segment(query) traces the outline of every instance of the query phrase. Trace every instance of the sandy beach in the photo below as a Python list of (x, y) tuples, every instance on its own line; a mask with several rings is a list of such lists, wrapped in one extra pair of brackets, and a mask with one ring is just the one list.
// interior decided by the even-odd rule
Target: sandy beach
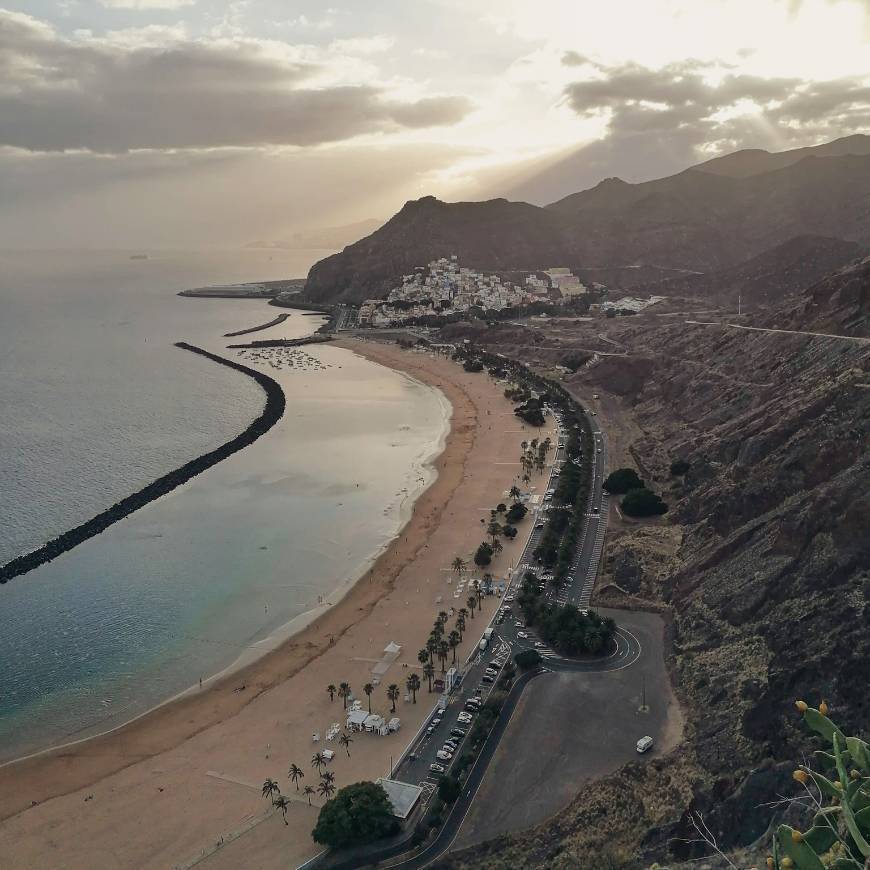
[[(396, 345), (350, 342), (343, 346), (440, 389), (452, 405), (451, 431), (437, 463), (438, 479), (418, 498), (408, 524), (372, 567), (340, 601), (272, 653), (194, 694), (162, 707), (110, 734), (0, 768), (0, 851), (5, 865), (18, 868), (169, 867), (292, 867), (320, 851), (310, 838), (320, 798), (310, 807), (286, 777), (289, 765), (296, 762), (307, 774), (301, 785), (318, 783), (310, 762), (313, 752), (328, 746), (337, 752), (332, 765), (338, 787), (387, 773), (435, 701), (424, 685), (415, 704), (399, 699), (396, 714), (403, 721), (400, 733), (391, 736), (355, 735), (348, 756), (338, 744), (314, 743), (311, 736), (344, 719), (340, 698), (331, 702), (325, 686), (347, 681), (366, 704), (362, 689), (389, 640), (402, 645), (402, 652), (371, 696), (373, 711), (390, 713), (385, 687), (394, 682), (404, 688), (438, 611), (464, 605), (466, 594), (453, 598), (457, 579), (448, 566), (457, 554), (468, 561), (484, 535), (483, 522), (519, 474), (520, 441), (546, 433), (522, 426), (502, 392), (485, 374), (469, 374), (446, 358), (400, 350)], [(292, 802), (286, 827), (259, 795), (266, 777), (275, 778)], [(490, 599), (472, 621), (458, 655), (466, 657), (498, 599)], [(490, 566), (495, 576), (504, 572), (521, 549), (526, 527)]]

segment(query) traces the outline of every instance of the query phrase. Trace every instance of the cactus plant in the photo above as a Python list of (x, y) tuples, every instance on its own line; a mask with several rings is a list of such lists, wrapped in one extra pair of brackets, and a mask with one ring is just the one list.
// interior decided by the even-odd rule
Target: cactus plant
[(819, 808), (811, 825), (805, 832), (781, 824), (777, 830), (767, 862), (768, 868), (806, 870), (858, 870), (870, 866), (870, 745), (855, 737), (847, 737), (828, 716), (828, 706), (823, 700), (817, 708), (812, 708), (802, 700), (795, 703), (806, 724), (831, 745), (832, 751), (819, 751), (814, 753), (817, 762), (829, 775), (804, 765), (794, 772), (794, 780), (803, 787)]

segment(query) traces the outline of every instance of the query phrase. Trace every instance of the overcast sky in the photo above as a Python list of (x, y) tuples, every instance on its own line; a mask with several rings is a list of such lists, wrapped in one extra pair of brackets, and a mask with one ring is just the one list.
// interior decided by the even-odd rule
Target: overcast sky
[(742, 146), (782, 150), (870, 130), (870, 1), (842, 0), (332, 0), (322, 3), (278, 0), (0, 0), (0, 215), (0, 246), (177, 247), (244, 244), (256, 239), (281, 240), (296, 231), (391, 216), (405, 200), (431, 193), (450, 200), (505, 195), (543, 203), (616, 175), (633, 182), (663, 175)]

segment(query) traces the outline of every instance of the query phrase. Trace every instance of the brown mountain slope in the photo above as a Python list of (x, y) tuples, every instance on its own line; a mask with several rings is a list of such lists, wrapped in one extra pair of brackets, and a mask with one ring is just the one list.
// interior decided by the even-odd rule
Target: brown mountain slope
[[(583, 787), (565, 810), (538, 828), (459, 853), (439, 866), (455, 868), (648, 867), (656, 859), (666, 866), (705, 853), (684, 813), (699, 809), (722, 849), (757, 846), (740, 866), (763, 866), (769, 821), (779, 812), (778, 798), (795, 793), (789, 775), (810, 744), (792, 705), (796, 698), (827, 699), (838, 722), (851, 732), (866, 732), (870, 718), (870, 401), (870, 345), (845, 338), (759, 332), (662, 320), (651, 314), (622, 320), (538, 325), (542, 345), (588, 343), (603, 329), (629, 351), (626, 357), (610, 357), (567, 378), (568, 387), (580, 397), (601, 393), (603, 425), (634, 434), (629, 448), (642, 471), (671, 506), (665, 523), (678, 529), (679, 548), (665, 561), (646, 551), (636, 523), (610, 523), (606, 574), (673, 612), (675, 633), (670, 666), (688, 715), (685, 743), (669, 756), (630, 763), (617, 774)], [(845, 269), (811, 288), (809, 297), (853, 306), (869, 266)], [(479, 340), (498, 352), (535, 359), (535, 344), (508, 326), (482, 331)], [(668, 466), (677, 457), (690, 463), (685, 477), (673, 477)], [(813, 315), (792, 312), (795, 328), (811, 328)], [(673, 528), (661, 529), (661, 541), (674, 539)], [(658, 524), (642, 525), (655, 539)], [(614, 866), (603, 861), (607, 854), (619, 856)]]
[(739, 296), (744, 310), (775, 304), (802, 293), (809, 283), (815, 282), (840, 267), (857, 259), (866, 250), (856, 243), (819, 236), (797, 236), (740, 264), (702, 274), (680, 276), (638, 287), (640, 291), (669, 296), (699, 297), (726, 304), (736, 303)]
[(870, 337), (870, 257), (866, 257), (820, 280), (809, 288), (796, 307), (787, 312), (785, 318), (773, 318), (780, 320), (780, 324), (790, 328), (863, 337)]
[(534, 269), (557, 265), (615, 268), (640, 265), (708, 272), (740, 263), (800, 235), (817, 235), (870, 245), (870, 155), (809, 156), (792, 165), (747, 178), (735, 178), (692, 169), (664, 179), (633, 185), (611, 178), (591, 189), (565, 198), (542, 209), (528, 204), (496, 200), (479, 203), (443, 203), (429, 196), (409, 203), (383, 227), (363, 240), (314, 265), (309, 274), (305, 292), (315, 301), (358, 301), (394, 285), (402, 275), (436, 257), (458, 254), (463, 264), (484, 269)]
[(392, 219), (370, 236), (315, 264), (309, 273), (306, 294), (313, 300), (358, 301), (385, 291), (406, 274), (436, 258), (457, 254), (462, 264), (488, 269), (541, 268), (564, 261), (568, 249), (564, 223), (558, 215), (551, 215), (534, 206), (497, 199), (484, 202), (446, 203), (430, 196), (407, 203)]
[(870, 155), (870, 136), (856, 134), (817, 146), (772, 153), (761, 149), (746, 149), (701, 163), (691, 169), (736, 178), (743, 178), (782, 168), (798, 162), (808, 156), (824, 157), (850, 155)]

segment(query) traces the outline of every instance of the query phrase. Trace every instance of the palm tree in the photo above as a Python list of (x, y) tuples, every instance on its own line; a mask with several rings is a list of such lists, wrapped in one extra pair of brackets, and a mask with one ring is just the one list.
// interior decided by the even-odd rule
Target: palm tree
[(509, 496), (513, 501), (515, 503), (519, 503), (521, 499), (521, 492), (519, 488), (514, 484), (509, 491)]
[(477, 597), (477, 601), (478, 607), (480, 607), (483, 595), (483, 591), (481, 586), (479, 582), (475, 581), (474, 588), (474, 592)]
[(466, 603), (469, 607), (472, 619), (474, 619), (474, 610), (477, 605), (477, 597), (473, 595), (468, 597)]
[(437, 641), (434, 636), (430, 636), (426, 644), (426, 648), (429, 654), (428, 658), (430, 663), (433, 661), (433, 657), (436, 649), (437, 649)]
[(494, 538), (491, 545), (494, 555), (500, 552), (504, 549), (501, 541), (496, 538)]
[(530, 449), (534, 451), (535, 450), (537, 449), (538, 445), (538, 440), (537, 438), (533, 438), (530, 443)]
[(451, 568), (454, 573), (461, 577), (467, 566), (467, 563), (463, 560), (461, 556), (456, 556), (451, 564)]
[(354, 740), (346, 733), (342, 733), (339, 738), (340, 745), (344, 746), (346, 750), (348, 758), (350, 757), (349, 746)]
[(456, 629), (450, 632), (448, 639), (448, 644), (453, 653), (453, 664), (456, 665), (456, 650), (461, 642), (461, 638), (460, 634)]
[(396, 713), (396, 702), (400, 696), (400, 692), (399, 687), (395, 684), (391, 684), (387, 690), (387, 696), (392, 704), (391, 712)]
[(421, 665), (425, 665), (430, 659), (430, 655), (429, 650), (425, 648), (420, 650), (418, 654), (418, 660)]
[(337, 690), (335, 685), (331, 684), (326, 689), (330, 696), (330, 700), (333, 701)]
[(363, 686), (363, 690), (367, 697), (368, 701), (369, 712), (371, 715), (371, 695), (374, 689), (374, 687), (371, 683), (367, 683)]
[(467, 611), (464, 607), (459, 613), (456, 620), (456, 630), (458, 631), (460, 639), (460, 643), (462, 641), (464, 632), (466, 628), (466, 619), (465, 614)]
[(322, 767), (323, 767), (327, 764), (325, 757), (322, 752), (318, 751), (319, 752), (315, 753), (311, 760), (312, 767), (316, 768), (320, 772)]
[(302, 792), (307, 796), (308, 800), (309, 806), (311, 806), (311, 795), (315, 794), (315, 788), (309, 785), (307, 785), (303, 788)]
[(524, 454), (528, 447), (528, 442), (524, 440), (521, 443), (521, 448)]
[(267, 777), (262, 787), (262, 796), (267, 797), (271, 799), (274, 794), (280, 794), (280, 788), (277, 782)]
[(343, 700), (343, 704), (345, 711), (347, 707), (347, 702), (351, 693), (351, 688), (349, 684), (345, 682), (341, 682), (338, 689), (338, 694)]
[(281, 811), (285, 825), (288, 825), (287, 818), (287, 809), (289, 805), (289, 801), (283, 796), (280, 795), (272, 800), (272, 805)]
[(498, 537), (502, 532), (502, 526), (496, 520), (492, 520), (488, 525), (487, 530), (487, 534), (491, 537), (493, 548), (495, 547)]
[(335, 781), (335, 774), (328, 770), (321, 774), (321, 780), (328, 783), (333, 784)]
[(446, 661), (450, 648), (448, 641), (444, 640), (440, 640), (438, 648), (438, 655), (441, 662), (441, 668), (443, 674), (446, 670)]
[(445, 626), (448, 619), (448, 612), (441, 610), (438, 615), (438, 620), (443, 628)]
[(440, 640), (444, 632), (444, 627), (440, 621), (436, 621), (434, 625), (432, 630), (431, 635), (436, 641)]
[(317, 788), (318, 793), (325, 797), (327, 801), (335, 793), (336, 789), (335, 785), (331, 782), (323, 780), (320, 783)]
[(428, 690), (431, 694), (432, 690), (432, 678), (434, 677), (435, 671), (434, 665), (430, 662), (428, 662), (424, 665), (423, 672), (424, 676), (428, 679)]
[(408, 690), (412, 693), (413, 703), (416, 704), (416, 693), (420, 688), (420, 680), (417, 674), (412, 673), (407, 679), (406, 683)]
[(290, 767), (288, 773), (288, 777), (293, 781), (296, 786), (297, 792), (299, 789), (299, 785), (298, 781), (304, 777), (304, 771), (294, 763)]

